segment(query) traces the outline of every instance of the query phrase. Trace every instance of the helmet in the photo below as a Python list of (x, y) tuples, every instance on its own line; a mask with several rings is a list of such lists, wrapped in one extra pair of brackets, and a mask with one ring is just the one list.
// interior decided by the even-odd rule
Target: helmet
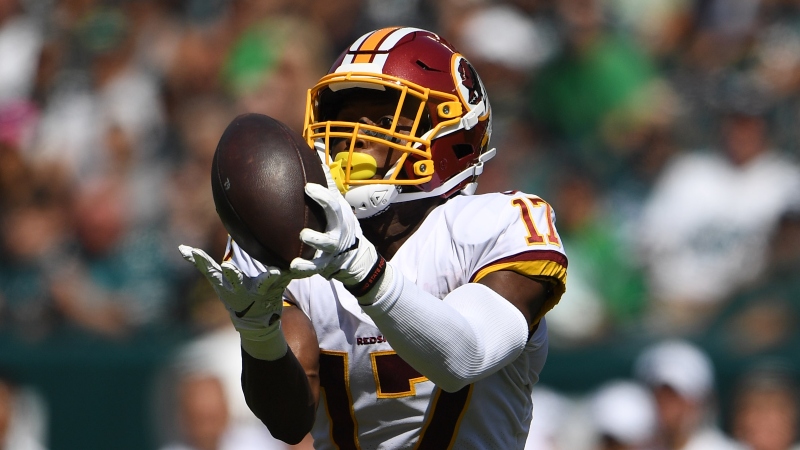
[[(308, 93), (304, 129), (304, 136), (330, 170), (337, 185), (360, 218), (370, 217), (383, 211), (392, 203), (438, 196), (447, 198), (459, 192), (473, 194), (477, 186), (476, 179), (483, 169), (483, 163), (496, 153), (488, 148), (491, 131), (491, 109), (483, 84), (471, 64), (448, 43), (433, 32), (407, 27), (393, 27), (373, 31), (362, 36), (340, 55), (330, 70)], [(366, 94), (369, 99), (397, 101), (394, 117), (377, 123), (351, 122), (337, 119), (337, 106), (348, 97)], [(377, 142), (399, 153), (399, 158), (382, 177), (376, 177), (376, 162), (372, 156), (357, 151), (356, 140)], [(331, 148), (343, 141), (350, 142), (344, 150), (332, 157)], [(411, 126), (399, 126), (401, 111), (404, 120), (413, 119)]]

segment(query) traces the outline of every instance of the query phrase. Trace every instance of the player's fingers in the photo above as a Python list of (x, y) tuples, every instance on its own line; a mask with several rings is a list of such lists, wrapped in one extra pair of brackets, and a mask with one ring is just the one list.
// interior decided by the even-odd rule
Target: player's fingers
[(224, 262), (221, 267), (222, 272), (225, 278), (231, 286), (236, 287), (241, 286), (243, 282), (243, 274), (239, 269), (229, 262)]
[(305, 193), (324, 208), (330, 207), (333, 197), (328, 189), (319, 184), (308, 182), (304, 187)]
[[(323, 162), (322, 164), (323, 171), (325, 175), (328, 189), (333, 192), (334, 191), (338, 192), (339, 190), (333, 177), (330, 169), (328, 165)], [(324, 155), (323, 158), (324, 161)]]
[(292, 275), (298, 278), (302, 278), (318, 273), (321, 269), (319, 265), (315, 260), (309, 260), (302, 258), (297, 257), (292, 260), (290, 264), (290, 268)]
[(355, 217), (355, 212), (353, 208), (342, 195), (339, 195), (338, 199), (339, 203), (339, 208), (341, 212), (343, 218), (344, 218), (346, 214), (352, 214), (353, 217)]
[(276, 267), (272, 266), (266, 266), (265, 268), (265, 272), (270, 274), (272, 276), (278, 276), (283, 275), (283, 271), (280, 269)]
[(254, 280), (255, 291), (259, 295), (265, 295), (268, 291), (275, 283), (280, 275), (276, 275), (267, 271), (259, 274)]
[(198, 248), (191, 248), (191, 253), (192, 259), (195, 264), (201, 264), (205, 266), (214, 268), (218, 267), (217, 263), (204, 251)]
[(336, 226), (340, 221), (339, 217), (341, 212), (341, 208), (337, 199), (327, 188), (315, 183), (307, 183), (305, 186), (305, 191), (307, 195), (315, 201), (322, 207), (325, 214), (329, 230)]
[(189, 246), (181, 244), (178, 248), (183, 258), (189, 262), (193, 264), (195, 263), (194, 257), (192, 252), (193, 248)]
[(304, 243), (318, 250), (325, 252), (331, 253), (337, 250), (338, 239), (327, 233), (322, 233), (305, 227), (300, 233), (300, 240)]
[(207, 278), (210, 280), (214, 280), (216, 274), (220, 273), (220, 267), (212, 258), (201, 249), (189, 247), (188, 250), (188, 254), (185, 258), (194, 264), (197, 269)]

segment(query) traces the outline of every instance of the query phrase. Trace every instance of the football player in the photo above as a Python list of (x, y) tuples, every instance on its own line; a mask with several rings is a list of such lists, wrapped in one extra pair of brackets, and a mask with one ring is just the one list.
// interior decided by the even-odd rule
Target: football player
[(262, 265), (230, 240), (221, 266), (201, 250), (181, 245), (183, 256), (198, 267), (214, 286), (241, 335), (243, 365), (242, 384), (249, 405), (277, 438), (295, 444), (310, 431), (318, 449), (457, 449), (523, 448), (532, 416), (531, 392), (545, 361), (548, 346), (545, 313), (557, 303), (565, 290), (567, 262), (551, 206), (539, 197), (519, 192), (473, 195), (484, 163), (496, 153), (490, 147), (491, 109), (483, 84), (467, 59), (436, 34), (419, 29), (400, 27), (376, 30), (361, 37), (341, 54), (330, 71), (309, 92), (303, 136), (319, 152), (329, 178), (328, 186), (307, 183), (306, 193), (324, 208), (328, 225), (324, 233), (305, 228), (298, 238), (317, 249), (314, 259), (294, 259), (288, 271)]

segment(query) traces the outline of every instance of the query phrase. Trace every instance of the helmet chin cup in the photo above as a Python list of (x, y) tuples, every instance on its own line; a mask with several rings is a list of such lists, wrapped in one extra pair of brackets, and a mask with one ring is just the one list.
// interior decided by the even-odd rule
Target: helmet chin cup
[(345, 199), (352, 207), (357, 218), (362, 219), (368, 218), (376, 215), (386, 210), (400, 192), (400, 186), (387, 184), (378, 184), (374, 185), (366, 185), (353, 187), (344, 194)]

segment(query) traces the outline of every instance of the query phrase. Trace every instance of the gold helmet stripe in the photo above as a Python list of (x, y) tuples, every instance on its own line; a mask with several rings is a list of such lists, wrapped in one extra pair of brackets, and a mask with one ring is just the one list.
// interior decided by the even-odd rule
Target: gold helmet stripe
[(374, 32), (366, 39), (362, 43), (358, 50), (360, 52), (367, 52), (376, 51), (380, 45), (391, 33), (400, 28), (401, 27), (389, 27)]
[(358, 54), (354, 58), (353, 63), (370, 63), (374, 57), (374, 53), (385, 39), (400, 27), (391, 27), (378, 30), (374, 32), (362, 42), (361, 46), (357, 50)]

